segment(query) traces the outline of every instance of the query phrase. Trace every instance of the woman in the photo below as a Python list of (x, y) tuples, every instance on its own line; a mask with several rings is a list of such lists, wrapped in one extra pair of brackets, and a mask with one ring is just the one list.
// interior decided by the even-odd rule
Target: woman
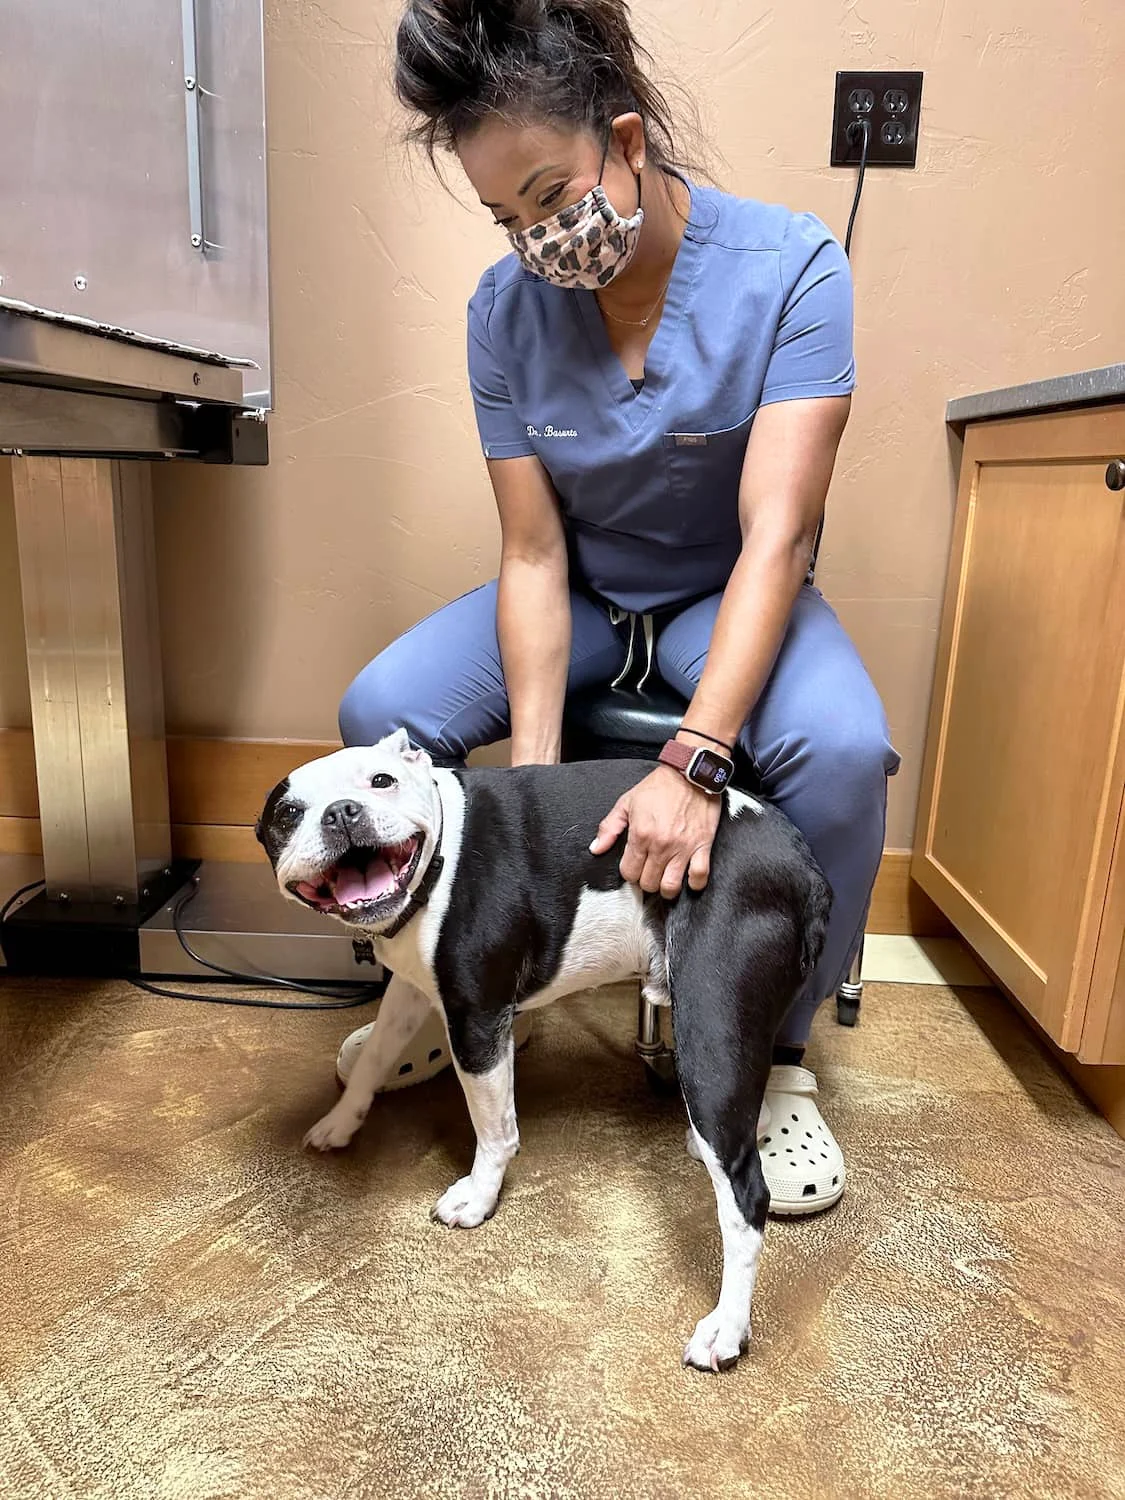
[[(565, 694), (614, 679), (641, 638), (658, 673), (688, 701), (678, 741), (692, 747), (744, 747), (756, 765), (763, 789), (804, 832), (836, 893), (832, 922), (815, 987), (782, 1023), (767, 1100), (775, 1120), (793, 1115), (818, 1140), (816, 1205), (838, 1199), (846, 1175), (839, 1149), (815, 1107), (816, 1077), (800, 1065), (817, 1001), (834, 992), (857, 946), (882, 848), (887, 775), (898, 767), (877, 693), (833, 612), (805, 578), (853, 388), (851, 287), (845, 255), (819, 220), (698, 186), (677, 170), (667, 104), (642, 71), (624, 0), (409, 0), (397, 37), (396, 91), (419, 119), (414, 133), (429, 149), (450, 148), (514, 251), (486, 271), (468, 308), (469, 380), (503, 534), (499, 579), (428, 617), (366, 666), (348, 690), (339, 715), (345, 744), (370, 743), (400, 724), (441, 763), (459, 763), (473, 748), (511, 735), (513, 764), (557, 761)], [(721, 802), (662, 764), (604, 817), (594, 849), (605, 850), (627, 829), (622, 876), (667, 896), (704, 885)], [(782, 1150), (763, 1160), (774, 1212), (800, 1214), (811, 1168)]]

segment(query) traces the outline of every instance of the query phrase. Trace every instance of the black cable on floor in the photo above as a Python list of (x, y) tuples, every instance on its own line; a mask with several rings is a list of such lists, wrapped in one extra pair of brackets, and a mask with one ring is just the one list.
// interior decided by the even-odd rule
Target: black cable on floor
[[(283, 988), (305, 994), (322, 995), (328, 998), (340, 998), (340, 985), (328, 981), (324, 986), (303, 984), (284, 977), (266, 973), (257, 975), (231, 969), (205, 958), (191, 947), (183, 931), (182, 922), (183, 913), (197, 895), (199, 887), (199, 877), (193, 877), (190, 888), (177, 901), (173, 909), (173, 928), (182, 949), (194, 962), (223, 976), (258, 986)], [(360, 995), (353, 994), (353, 999), (358, 999), (365, 995), (369, 997), (369, 990), (374, 986), (364, 986)]]
[(847, 136), (849, 143), (854, 145), (855, 139), (862, 133), (862, 143), (858, 174), (854, 199), (848, 222), (844, 246), (846, 255), (850, 260), (850, 250), (854, 226), (862, 192), (867, 162), (871, 131), (870, 122), (866, 118), (852, 122), (848, 127)]
[[(309, 985), (271, 974), (256, 975), (234, 970), (210, 961), (194, 950), (185, 936), (182, 925), (183, 913), (198, 892), (199, 882), (195, 877), (189, 889), (180, 896), (173, 908), (173, 928), (183, 950), (196, 963), (226, 977), (256, 988), (279, 988), (319, 997), (313, 1001), (274, 1001), (229, 994), (192, 992), (161, 987), (139, 978), (128, 978), (133, 987), (157, 996), (194, 1002), (256, 1008), (271, 1008), (287, 1010), (333, 1010), (359, 1007), (381, 998), (386, 988), (386, 980), (373, 982), (357, 989), (327, 983), (323, 986)], [(0, 907), (0, 927), (21, 898), (43, 887), (46, 881), (40, 879), (28, 883), (9, 896)]]
[(358, 990), (341, 990), (340, 986), (327, 984), (323, 987), (301, 983), (273, 974), (250, 974), (229, 968), (205, 958), (191, 946), (183, 930), (183, 914), (198, 893), (199, 879), (194, 876), (190, 886), (178, 899), (173, 908), (173, 928), (182, 949), (194, 962), (218, 974), (258, 988), (279, 988), (320, 997), (319, 1001), (274, 1001), (212, 993), (193, 993), (156, 986), (146, 980), (130, 979), (130, 983), (146, 992), (163, 997), (213, 1004), (292, 1010), (331, 1010), (353, 1008), (381, 998), (386, 986), (385, 981), (363, 986)]
[[(129, 978), (128, 983), (138, 989), (160, 997), (210, 1004), (272, 1009), (324, 1011), (352, 1008), (371, 1003), (382, 997), (382, 985), (372, 985), (364, 995), (345, 999), (312, 1001), (272, 1001), (239, 996), (210, 993), (194, 993), (157, 986), (140, 978)], [(321, 990), (310, 992), (320, 994)]]

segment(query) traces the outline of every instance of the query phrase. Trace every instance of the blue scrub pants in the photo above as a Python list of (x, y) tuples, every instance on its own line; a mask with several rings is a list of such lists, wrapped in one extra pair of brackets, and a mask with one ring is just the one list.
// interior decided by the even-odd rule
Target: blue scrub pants
[[(834, 891), (834, 904), (826, 944), (814, 983), (781, 1024), (776, 1042), (791, 1047), (805, 1044), (816, 1008), (843, 980), (860, 940), (884, 841), (887, 777), (899, 768), (880, 699), (855, 649), (832, 609), (816, 589), (806, 586), (797, 599), (773, 673), (739, 740), (760, 770), (762, 794), (781, 808), (804, 834)], [(348, 688), (340, 709), (340, 731), (345, 745), (370, 744), (402, 725), (414, 742), (445, 764), (461, 762), (471, 750), (508, 737), (508, 704), (496, 632), (496, 584), (492, 582), (447, 605), (411, 629), (368, 664)], [(628, 629), (612, 623), (606, 609), (583, 594), (572, 593), (573, 630), (568, 692), (610, 682), (623, 667)], [(656, 643), (656, 668), (666, 683), (689, 699), (700, 679), (722, 595), (717, 593), (688, 606), (663, 626)]]

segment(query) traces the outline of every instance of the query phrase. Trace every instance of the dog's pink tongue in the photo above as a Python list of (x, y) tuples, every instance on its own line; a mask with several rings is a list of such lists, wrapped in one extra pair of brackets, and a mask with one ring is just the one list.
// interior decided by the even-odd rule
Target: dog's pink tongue
[(339, 905), (344, 906), (359, 902), (376, 900), (393, 890), (395, 883), (394, 873), (386, 862), (380, 858), (373, 861), (364, 872), (348, 868), (341, 870), (337, 879), (334, 892), (336, 901)]

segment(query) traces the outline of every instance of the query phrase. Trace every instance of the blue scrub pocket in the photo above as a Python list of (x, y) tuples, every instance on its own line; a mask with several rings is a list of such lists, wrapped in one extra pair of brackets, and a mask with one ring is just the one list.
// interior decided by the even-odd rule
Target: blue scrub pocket
[(738, 529), (738, 491), (750, 431), (756, 412), (735, 426), (714, 431), (667, 433), (663, 437), (672, 494), (682, 511), (690, 539), (699, 542), (716, 542), (727, 538), (732, 528)]

